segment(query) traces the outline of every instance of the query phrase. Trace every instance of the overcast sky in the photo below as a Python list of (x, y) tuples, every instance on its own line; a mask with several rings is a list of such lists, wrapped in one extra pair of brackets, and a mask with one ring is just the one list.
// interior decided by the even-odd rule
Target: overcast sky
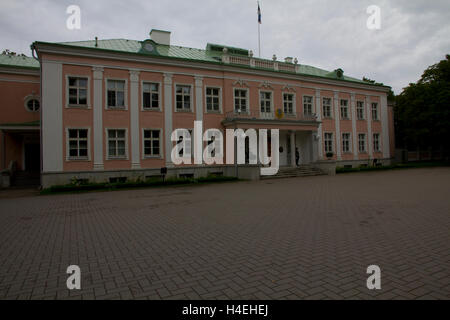
[[(411, 82), (417, 81), (426, 67), (443, 59), (445, 55), (450, 53), (450, 0), (262, 0), (261, 50), (263, 58), (271, 58), (275, 53), (280, 61), (287, 56), (297, 57), (300, 63), (331, 70), (341, 67), (347, 75), (360, 78), (364, 76), (391, 86), (397, 94)], [(56, 42), (93, 39), (96, 35), (101, 39), (121, 38), (144, 40), (152, 28), (167, 30), (172, 32), (171, 44), (199, 48), (205, 48), (207, 42), (216, 43), (251, 49), (258, 54), (257, 0), (166, 0), (53, 0), (0, 0), (0, 49), (8, 49), (30, 55), (29, 45), (35, 40)], [(81, 30), (66, 29), (66, 7), (76, 3), (81, 9)], [(370, 15), (365, 11), (369, 5), (378, 5), (381, 10), (381, 30), (369, 30), (365, 24)]]

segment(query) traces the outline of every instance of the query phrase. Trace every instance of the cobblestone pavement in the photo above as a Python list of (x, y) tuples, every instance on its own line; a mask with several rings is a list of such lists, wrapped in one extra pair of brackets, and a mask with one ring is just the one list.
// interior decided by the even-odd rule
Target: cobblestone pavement
[[(50, 196), (39, 196), (11, 199), (0, 199), (0, 299), (392, 299), (450, 299), (450, 168), (433, 168), (390, 171), (250, 182), (246, 182)], [(68, 292), (66, 268), (74, 264), (79, 265), (82, 273), (81, 290)], [(373, 264), (380, 265), (382, 290), (368, 291), (366, 268)]]

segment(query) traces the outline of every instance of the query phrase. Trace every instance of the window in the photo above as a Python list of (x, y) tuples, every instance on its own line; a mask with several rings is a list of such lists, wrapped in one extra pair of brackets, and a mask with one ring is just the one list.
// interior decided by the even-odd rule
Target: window
[(366, 135), (364, 134), (359, 134), (358, 136), (358, 140), (359, 152), (362, 153), (366, 152)]
[(343, 133), (342, 136), (342, 150), (344, 153), (348, 153), (351, 152), (350, 135), (350, 133)]
[(216, 88), (208, 87), (206, 89), (206, 110), (209, 112), (220, 112), (220, 88)]
[(107, 83), (107, 104), (108, 108), (125, 108), (125, 83), (127, 83), (123, 80), (108, 80)]
[(38, 99), (32, 98), (28, 100), (27, 100), (25, 104), (27, 110), (31, 112), (35, 112), (39, 111), (40, 107), (40, 103)]
[(324, 139), (325, 151), (326, 153), (333, 152), (333, 134), (331, 133), (325, 133), (324, 135)]
[(372, 103), (372, 120), (379, 120), (378, 115), (378, 104), (376, 103)]
[(380, 135), (379, 133), (375, 133), (374, 135), (373, 133), (373, 151), (375, 152), (379, 152), (381, 151), (380, 146)]
[(270, 92), (261, 91), (260, 94), (260, 103), (261, 113), (270, 113), (272, 109), (271, 105), (272, 103), (272, 93)]
[(341, 101), (340, 99), (341, 111), (341, 119), (343, 120), (347, 120), (349, 119), (348, 108), (348, 100), (346, 100), (342, 99)]
[(234, 98), (235, 112), (248, 112), (247, 103), (247, 90), (243, 89), (234, 89)]
[(125, 129), (109, 129), (108, 132), (108, 156), (111, 158), (125, 158), (126, 156), (126, 133)]
[(176, 85), (176, 110), (179, 111), (191, 111), (191, 86), (189, 85)]
[(285, 114), (293, 115), (294, 113), (294, 94), (288, 93), (283, 93), (283, 109)]
[(332, 113), (331, 98), (323, 98), (322, 102), (323, 104), (323, 117), (326, 118), (330, 118), (332, 117)]
[(364, 102), (362, 101), (357, 101), (357, 119), (360, 120), (364, 120)]
[(152, 110), (159, 109), (159, 84), (157, 83), (143, 83), (143, 109), (149, 110), (154, 109)]
[[(189, 135), (185, 136), (186, 140), (186, 156), (192, 158), (192, 154), (191, 152), (193, 140), (193, 129), (188, 129)], [(180, 147), (178, 151), (179, 151), (179, 156), (182, 157), (183, 157), (183, 153), (184, 149), (183, 147)], [(183, 136), (179, 136), (178, 139), (177, 144), (180, 144), (182, 141), (183, 143), (184, 138)]]
[(157, 157), (161, 155), (160, 150), (160, 145), (161, 147), (160, 141), (161, 137), (160, 130), (156, 130), (146, 129), (144, 131), (144, 156), (147, 157)]
[(87, 101), (88, 83), (88, 79), (87, 78), (75, 77), (69, 77), (68, 80), (68, 85), (69, 95), (68, 99), (69, 106), (87, 106), (88, 102)]
[(309, 96), (305, 96), (303, 97), (304, 115), (307, 116), (312, 116), (313, 114), (313, 97)]
[(88, 159), (88, 129), (68, 129), (68, 151), (70, 159)]

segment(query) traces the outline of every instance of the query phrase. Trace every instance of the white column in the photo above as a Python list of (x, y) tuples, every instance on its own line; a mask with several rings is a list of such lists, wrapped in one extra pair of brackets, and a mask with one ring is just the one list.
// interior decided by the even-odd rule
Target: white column
[(356, 111), (356, 98), (355, 93), (351, 93), (351, 106), (352, 126), (352, 141), (353, 147), (352, 145), (354, 160), (358, 160), (357, 138), (357, 134), (356, 119), (357, 118)]
[(367, 114), (367, 119), (368, 135), (367, 140), (368, 146), (367, 146), (369, 154), (369, 158), (372, 159), (373, 157), (373, 145), (372, 141), (373, 137), (372, 130), (372, 116), (371, 101), (370, 96), (366, 96)]
[(63, 87), (62, 64), (47, 61), (43, 61), (41, 65), (42, 79), (41, 78), (42, 88), (42, 134), (42, 150), (43, 172), (59, 172), (63, 171), (63, 125), (62, 121), (63, 105)]
[(296, 136), (295, 131), (290, 131), (290, 140), (291, 158), (291, 167), (296, 167), (296, 159), (295, 152), (296, 147), (295, 136)]
[(342, 159), (341, 152), (341, 145), (340, 120), (339, 98), (339, 93), (338, 91), (334, 91), (334, 102), (335, 116), (335, 120), (336, 134), (335, 132), (336, 138), (335, 136), (336, 142), (336, 148), (337, 160), (341, 160)]
[[(196, 121), (203, 121), (203, 77), (195, 76), (195, 95), (196, 117)], [(203, 163), (202, 158), (203, 157), (202, 150), (204, 148), (197, 148), (193, 147), (193, 149), (196, 154), (194, 157), (195, 164), (199, 165)], [(193, 137), (193, 146), (197, 145), (195, 141), (197, 141), (196, 130), (194, 130)], [(197, 134), (202, 134), (203, 130), (203, 123), (202, 126)], [(201, 146), (203, 146), (203, 136), (200, 141), (202, 141)]]
[(317, 119), (320, 123), (318, 127), (317, 136), (317, 141), (313, 139), (313, 143), (316, 143), (317, 145), (318, 156), (318, 160), (323, 160), (323, 156), (322, 135), (323, 135), (322, 128), (322, 122), (321, 124), (322, 119), (322, 115), (321, 96), (321, 91), (317, 89), (316, 92), (316, 111)]
[(172, 81), (173, 73), (164, 73), (164, 109), (165, 127), (165, 131), (164, 135), (165, 139), (165, 148), (166, 166), (169, 167), (173, 166), (171, 158), (172, 144), (171, 140), (172, 128)]
[(131, 126), (130, 130), (131, 134), (131, 155), (132, 169), (140, 169), (140, 141), (139, 118), (139, 76), (140, 72), (136, 70), (130, 70), (130, 112)]
[(383, 143), (382, 147), (383, 153), (383, 158), (387, 158), (386, 159), (391, 157), (390, 152), (389, 130), (389, 119), (388, 112), (387, 99), (387, 95), (385, 94), (380, 97), (381, 107), (380, 105), (381, 111), (381, 119)]
[(94, 144), (93, 142), (94, 158), (94, 170), (104, 170), (103, 143), (103, 126), (102, 122), (103, 108), (103, 73), (104, 69), (101, 67), (93, 67), (93, 95), (94, 99), (93, 106), (93, 121), (94, 125), (93, 132), (93, 136)]

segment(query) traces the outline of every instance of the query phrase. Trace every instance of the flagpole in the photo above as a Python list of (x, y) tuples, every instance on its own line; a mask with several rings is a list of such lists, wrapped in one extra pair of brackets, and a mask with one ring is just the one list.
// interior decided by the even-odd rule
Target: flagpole
[(257, 1), (258, 7), (258, 55), (260, 59), (261, 57), (261, 47), (260, 43), (261, 41), (260, 28), (261, 22), (260, 17), (261, 13), (260, 10), (260, 6), (259, 1)]

